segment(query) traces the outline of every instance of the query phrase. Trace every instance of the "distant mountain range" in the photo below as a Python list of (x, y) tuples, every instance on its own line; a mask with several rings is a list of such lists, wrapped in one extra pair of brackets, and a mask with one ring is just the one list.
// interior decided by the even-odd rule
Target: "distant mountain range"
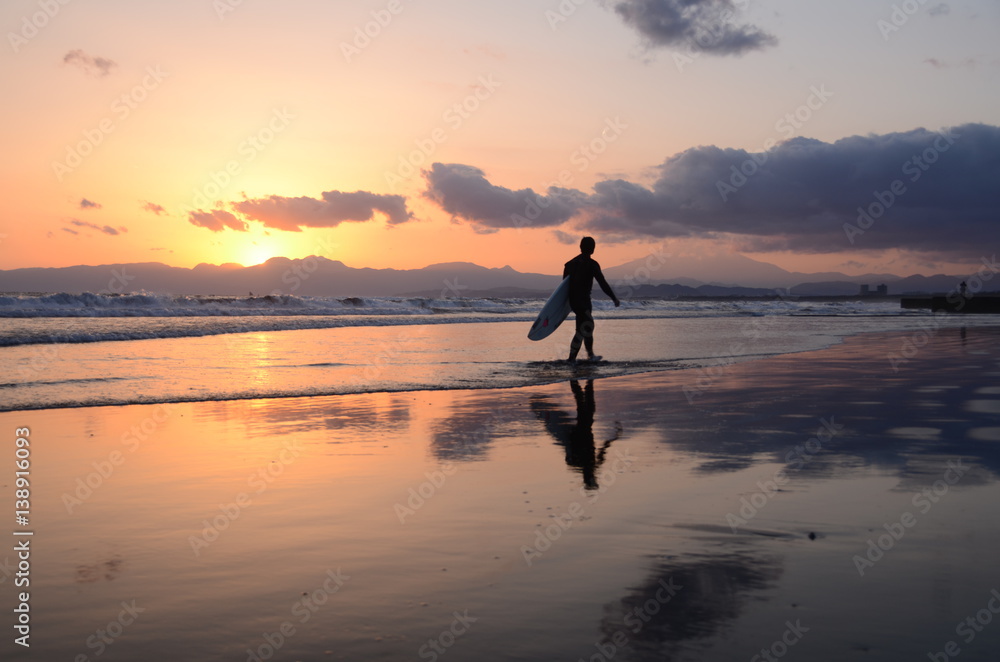
[(698, 256), (676, 256), (652, 252), (649, 256), (614, 267), (603, 269), (608, 279), (631, 280), (646, 278), (647, 283), (673, 283), (692, 286), (709, 285), (725, 287), (776, 288), (790, 288), (803, 283), (834, 281), (852, 283), (851, 295), (857, 293), (859, 284), (866, 283), (876, 285), (900, 280), (899, 276), (891, 274), (866, 274), (859, 276), (851, 276), (838, 272), (805, 273), (791, 272), (769, 263), (755, 260), (739, 254), (722, 254)]
[[(443, 263), (408, 270), (355, 268), (327, 258), (312, 256), (300, 259), (274, 258), (255, 266), (201, 264), (189, 269), (152, 262), (54, 268), (25, 268), (0, 271), (0, 292), (149, 292), (153, 293), (239, 295), (291, 294), (313, 296), (423, 296), (439, 298), (461, 296), (489, 296), (512, 297), (547, 296), (560, 281), (557, 275), (518, 272), (511, 267), (489, 268), (466, 262)], [(699, 257), (676, 257), (652, 253), (648, 257), (605, 269), (605, 275), (621, 296), (747, 296), (768, 294), (779, 288), (797, 295), (856, 295), (861, 284), (888, 286), (888, 293), (945, 292), (955, 288), (963, 277), (945, 275), (900, 277), (892, 274), (868, 274), (856, 277), (836, 272), (807, 274), (789, 271), (739, 255)]]

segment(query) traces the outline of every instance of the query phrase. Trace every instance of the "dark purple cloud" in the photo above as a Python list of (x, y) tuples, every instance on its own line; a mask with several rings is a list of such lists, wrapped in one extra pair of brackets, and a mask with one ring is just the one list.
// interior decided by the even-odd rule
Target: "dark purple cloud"
[(606, 181), (595, 184), (584, 229), (627, 236), (711, 236), (720, 233), (746, 235), (749, 247), (761, 250), (797, 250), (811, 252), (837, 252), (853, 248), (961, 252), (996, 244), (1000, 207), (994, 192), (1000, 177), (1000, 128), (983, 125), (966, 125), (937, 133), (923, 129), (882, 135), (854, 136), (831, 143), (802, 138), (792, 139), (762, 154), (714, 147), (696, 147), (667, 159), (651, 189), (624, 181)]
[(584, 196), (577, 191), (552, 187), (543, 195), (531, 189), (513, 190), (491, 184), (480, 169), (467, 165), (434, 163), (430, 170), (424, 171), (427, 187), (424, 196), (435, 202), (454, 217), (470, 221), (479, 231), (493, 231), (500, 228), (521, 227), (544, 227), (560, 225), (576, 214)]
[(777, 44), (776, 38), (753, 25), (738, 23), (739, 8), (730, 0), (623, 0), (614, 4), (614, 9), (627, 25), (637, 31), (650, 46), (699, 51), (713, 55), (740, 55)]
[(994, 191), (1000, 178), (1000, 126), (969, 124), (937, 132), (923, 129), (881, 135), (851, 136), (832, 143), (797, 137), (761, 153), (714, 146), (695, 147), (670, 157), (657, 168), (657, 178), (650, 186), (618, 178), (598, 181), (590, 193), (551, 188), (532, 224), (512, 222), (512, 215), (524, 215), (526, 201), (541, 199), (533, 190), (512, 191), (488, 182), (480, 169), (467, 165), (435, 163), (427, 174), (427, 196), (457, 218), (483, 228), (562, 226), (620, 240), (651, 238), (737, 236), (747, 250), (789, 250), (818, 253), (895, 249), (955, 256), (995, 250), (1000, 223), (1000, 203)]

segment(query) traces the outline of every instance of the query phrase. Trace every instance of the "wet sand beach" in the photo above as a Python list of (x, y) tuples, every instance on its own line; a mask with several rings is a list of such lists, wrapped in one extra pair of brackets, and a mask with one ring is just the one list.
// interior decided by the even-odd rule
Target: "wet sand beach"
[[(591, 380), (583, 367), (574, 381), (519, 388), (427, 391), (100, 407), (1, 413), (3, 434), (30, 428), (32, 509), (30, 528), (30, 650), (4, 639), (4, 658), (92, 660), (739, 660), (770, 659), (833, 660), (993, 660), (1000, 649), (1000, 333), (991, 327), (858, 335), (827, 349), (714, 366)], [(0, 553), (5, 611), (16, 608), (17, 551)], [(0, 482), (10, 496), (14, 478)]]

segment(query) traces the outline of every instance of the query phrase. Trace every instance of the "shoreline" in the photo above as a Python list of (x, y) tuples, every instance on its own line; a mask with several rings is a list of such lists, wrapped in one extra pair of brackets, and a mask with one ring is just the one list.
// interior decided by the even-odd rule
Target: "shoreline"
[[(77, 410), (114, 407), (174, 405), (219, 402), (237, 402), (341, 397), (361, 395), (499, 391), (539, 387), (588, 379), (621, 380), (665, 373), (701, 372), (711, 376), (740, 363), (766, 361), (784, 357), (792, 357), (807, 353), (830, 351), (845, 344), (862, 343), (865, 337), (879, 343), (897, 336), (901, 341), (897, 352), (887, 352), (888, 366), (909, 360), (902, 353), (907, 351), (906, 342), (908, 338), (927, 336), (927, 329), (918, 328), (913, 330), (863, 331), (848, 335), (837, 336), (829, 345), (819, 349), (807, 348), (780, 352), (742, 355), (724, 355), (663, 361), (647, 368), (635, 369), (636, 361), (607, 361), (596, 364), (581, 363), (571, 367), (563, 361), (535, 361), (530, 363), (550, 369), (560, 370), (562, 374), (534, 383), (495, 386), (490, 384), (454, 386), (446, 385), (439, 388), (416, 387), (412, 388), (357, 390), (343, 392), (281, 393), (264, 396), (252, 395), (219, 398), (207, 397), (149, 399), (141, 402), (100, 402), (8, 409), (0, 409), (0, 415), (22, 412), (38, 413), (50, 411)], [(944, 330), (967, 331), (964, 327), (947, 325), (931, 328), (929, 338)], [(1000, 326), (970, 327), (976, 331), (993, 329), (1000, 333)], [(614, 372), (615, 368), (626, 369), (621, 373)]]

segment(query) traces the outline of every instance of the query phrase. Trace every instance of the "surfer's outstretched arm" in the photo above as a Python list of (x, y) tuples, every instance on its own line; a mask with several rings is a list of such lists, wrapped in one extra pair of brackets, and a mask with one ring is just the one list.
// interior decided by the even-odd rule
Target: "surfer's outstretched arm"
[(615, 294), (603, 275), (602, 271), (598, 267), (595, 274), (595, 279), (605, 294), (611, 298), (616, 307), (620, 305), (620, 301)]

